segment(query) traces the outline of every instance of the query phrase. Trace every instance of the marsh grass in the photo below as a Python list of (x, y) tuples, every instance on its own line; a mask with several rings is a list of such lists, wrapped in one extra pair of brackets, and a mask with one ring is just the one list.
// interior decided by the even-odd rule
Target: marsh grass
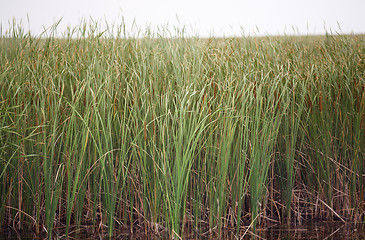
[(111, 237), (120, 231), (165, 234), (177, 238), (189, 235), (221, 234), (225, 229), (242, 236), (259, 225), (264, 227), (276, 222), (301, 223), (309, 219), (339, 220), (349, 223), (364, 223), (365, 128), (364, 123), (365, 103), (365, 49), (363, 36), (268, 37), (221, 39), (213, 38), (205, 39), (177, 37), (165, 38), (146, 33), (140, 38), (125, 38), (122, 31), (112, 38), (105, 38), (96, 26), (83, 25), (66, 33), (64, 39), (56, 39), (51, 32), (43, 38), (25, 34), (20, 27), (14, 26), (11, 32), (0, 38), (0, 141), (0, 184), (1, 199), (0, 216), (2, 227), (33, 230), (38, 233), (46, 231), (49, 237), (62, 235), (77, 230), (106, 233)]

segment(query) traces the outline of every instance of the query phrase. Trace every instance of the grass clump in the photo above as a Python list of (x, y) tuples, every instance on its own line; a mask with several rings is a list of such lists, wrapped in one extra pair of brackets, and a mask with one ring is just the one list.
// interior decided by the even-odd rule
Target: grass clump
[(32, 229), (38, 233), (46, 231), (49, 236), (60, 235), (81, 229), (113, 235), (123, 232), (167, 233), (171, 236), (201, 235), (229, 230), (240, 236), (248, 232), (248, 227), (267, 226), (274, 222), (302, 222), (313, 219), (338, 220), (350, 223), (364, 222), (365, 129), (364, 125), (365, 103), (365, 59), (364, 37), (335, 35), (295, 37), (249, 37), (222, 39), (214, 38), (205, 39), (177, 37), (165, 38), (146, 35), (141, 38), (126, 38), (122, 36), (107, 38), (91, 27), (91, 33), (80, 27), (79, 37), (73, 38), (71, 33), (61, 40), (53, 37), (37, 38), (18, 30), (0, 39), (0, 150), (0, 216), (2, 227), (13, 226), (17, 229)]

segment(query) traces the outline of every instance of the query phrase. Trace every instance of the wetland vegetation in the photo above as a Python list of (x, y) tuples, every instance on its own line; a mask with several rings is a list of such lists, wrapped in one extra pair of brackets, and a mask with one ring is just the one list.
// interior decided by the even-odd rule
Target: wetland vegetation
[(21, 27), (15, 26), (0, 38), (0, 226), (46, 234), (50, 237), (66, 235), (75, 231), (96, 232), (114, 236), (121, 232), (153, 234), (173, 237), (218, 235), (227, 230), (238, 236), (254, 233), (257, 228), (264, 228), (279, 223), (300, 225), (312, 220), (338, 221), (350, 224), (364, 224), (365, 217), (365, 37), (360, 35), (346, 35), (218, 38), (185, 37), (178, 32), (170, 36), (148, 32), (137, 37), (126, 37), (121, 28), (113, 38), (91, 26), (81, 25), (60, 39), (53, 36), (51, 30), (40, 38), (24, 33)]

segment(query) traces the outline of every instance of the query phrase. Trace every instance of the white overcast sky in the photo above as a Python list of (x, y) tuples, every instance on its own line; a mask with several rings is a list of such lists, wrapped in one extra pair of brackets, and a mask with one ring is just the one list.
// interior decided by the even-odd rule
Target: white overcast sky
[(2, 28), (2, 35), (9, 27), (9, 23), (15, 18), (19, 23), (21, 19), (25, 31), (30, 30), (32, 34), (37, 35), (42, 31), (43, 27), (49, 27), (62, 17), (62, 20), (58, 28), (58, 32), (63, 32), (67, 26), (73, 27), (78, 25), (83, 18), (87, 20), (91, 18), (101, 23), (106, 21), (111, 24), (120, 24), (123, 16), (127, 26), (131, 26), (134, 19), (138, 27), (142, 29), (148, 24), (152, 27), (168, 25), (180, 27), (185, 26), (189, 34), (203, 36), (241, 36), (243, 30), (246, 35), (261, 35), (294, 34), (322, 34), (328, 31), (346, 33), (365, 33), (365, 0), (237, 0), (211, 1), (189, 0), (182, 1), (172, 0), (84, 0), (0, 0), (0, 21)]

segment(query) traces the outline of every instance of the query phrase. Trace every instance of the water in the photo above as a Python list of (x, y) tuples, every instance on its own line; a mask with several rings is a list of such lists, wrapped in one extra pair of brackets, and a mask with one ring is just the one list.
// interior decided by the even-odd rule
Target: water
[(307, 225), (294, 228), (289, 228), (286, 226), (276, 226), (272, 228), (266, 230), (258, 234), (263, 238), (269, 240), (279, 239), (283, 240), (296, 239), (300, 240), (309, 239), (335, 240), (354, 239), (365, 239), (365, 234), (364, 229), (359, 229), (355, 227), (343, 224), (335, 223), (316, 223), (312, 224), (307, 224)]
[[(277, 240), (308, 240), (312, 239), (333, 240), (343, 240), (348, 239), (365, 240), (365, 229), (352, 226), (340, 223), (315, 223), (302, 226), (288, 228), (288, 226), (274, 226), (268, 229), (262, 230), (258, 229), (256, 239)], [(0, 234), (0, 240), (19, 239), (44, 239), (28, 233), (17, 233), (11, 230), (9, 230)], [(114, 239), (125, 240), (154, 239), (166, 239), (166, 237), (150, 237), (133, 235), (131, 236), (119, 235)], [(108, 239), (98, 235), (94, 236), (84, 234), (77, 236), (72, 236), (73, 239)], [(235, 236), (228, 232), (223, 237), (215, 239), (237, 239)], [(253, 235), (250, 233), (246, 233), (248, 234), (242, 238), (242, 240), (253, 239)]]

